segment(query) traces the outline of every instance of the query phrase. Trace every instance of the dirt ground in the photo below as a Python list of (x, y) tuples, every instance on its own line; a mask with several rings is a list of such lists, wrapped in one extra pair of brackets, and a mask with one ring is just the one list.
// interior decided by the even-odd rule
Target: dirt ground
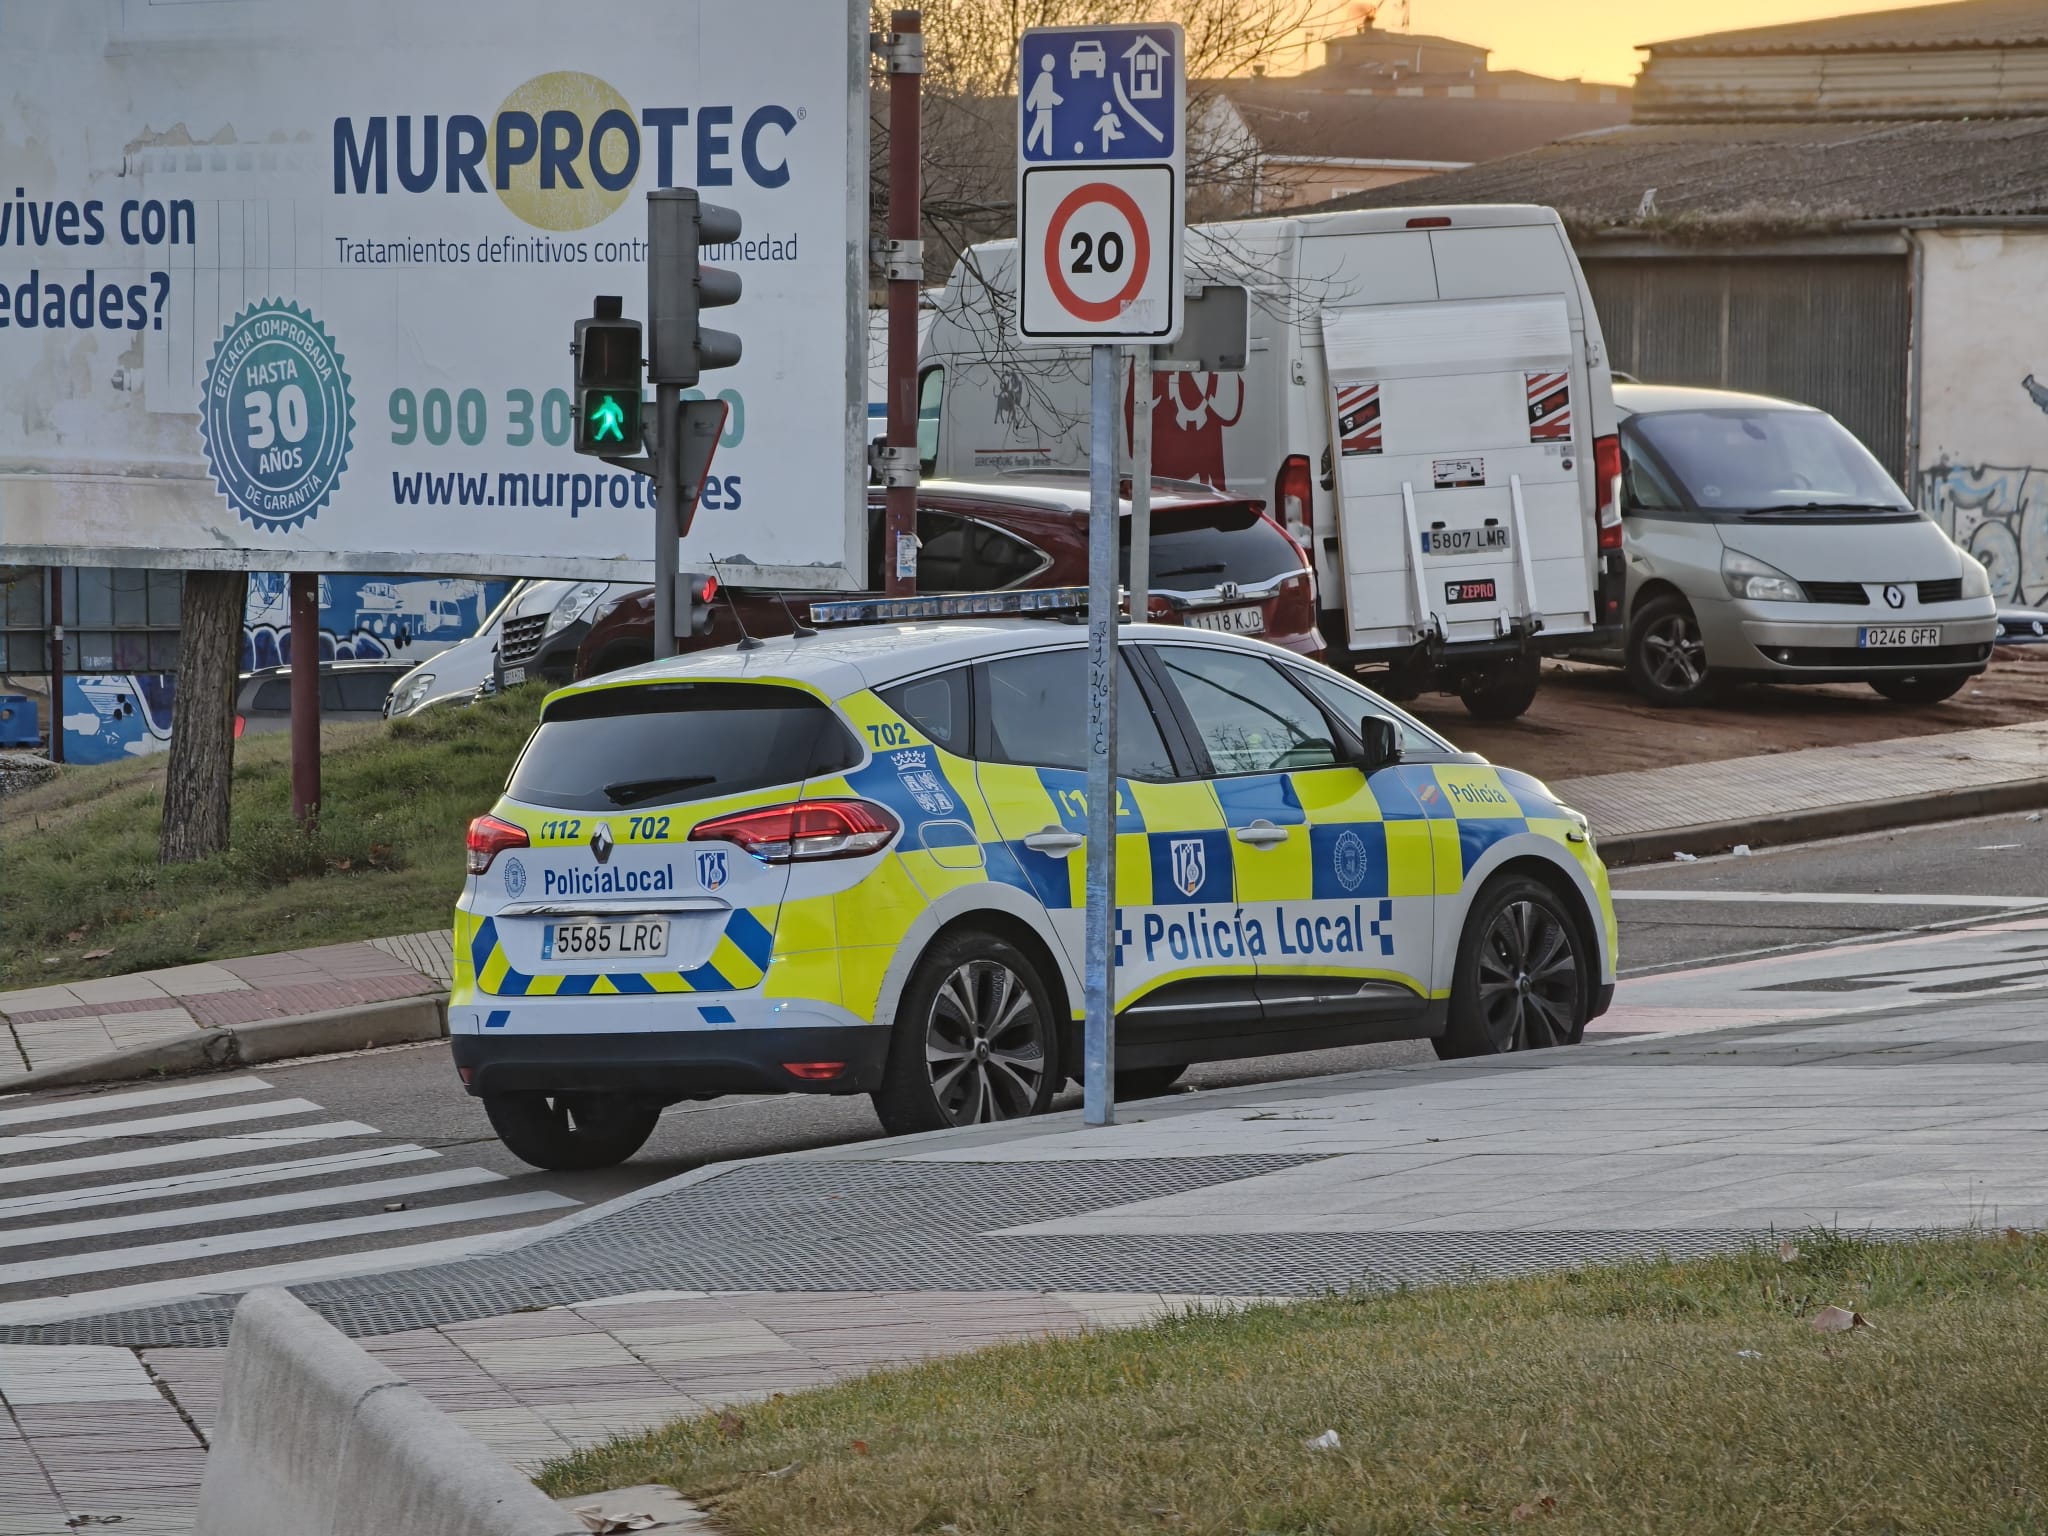
[(1953, 699), (1935, 707), (1896, 705), (1863, 685), (1749, 686), (1734, 690), (1714, 708), (1669, 710), (1650, 708), (1634, 695), (1620, 670), (1579, 662), (1546, 662), (1543, 684), (1531, 709), (1519, 720), (1503, 724), (1480, 723), (1452, 696), (1428, 693), (1403, 706), (1461, 747), (1548, 780), (1909, 736), (1922, 735), (2048, 719), (2048, 646), (2000, 658)]

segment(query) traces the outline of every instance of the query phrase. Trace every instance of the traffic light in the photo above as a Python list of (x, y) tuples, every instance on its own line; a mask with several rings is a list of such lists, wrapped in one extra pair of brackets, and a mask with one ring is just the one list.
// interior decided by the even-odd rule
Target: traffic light
[(682, 573), (677, 578), (676, 625), (679, 637), (702, 637), (711, 635), (714, 617), (714, 604), (720, 588), (716, 575)]
[(576, 320), (574, 345), (576, 416), (574, 446), (578, 453), (610, 457), (634, 458), (643, 451), (642, 401), (642, 323), (621, 318), (622, 300), (617, 296), (598, 296), (593, 300), (593, 317)]
[(701, 372), (734, 366), (741, 358), (741, 339), (733, 334), (700, 326), (700, 310), (735, 304), (742, 294), (739, 274), (701, 264), (701, 248), (728, 244), (739, 239), (743, 225), (738, 211), (702, 202), (694, 188), (665, 188), (649, 192), (649, 260), (650, 378), (655, 384), (696, 385)]

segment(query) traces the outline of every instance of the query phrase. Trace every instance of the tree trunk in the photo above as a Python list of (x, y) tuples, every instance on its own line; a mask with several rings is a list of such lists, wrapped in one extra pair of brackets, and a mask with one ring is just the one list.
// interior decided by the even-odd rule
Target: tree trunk
[(245, 572), (187, 572), (183, 589), (180, 662), (159, 849), (160, 863), (192, 861), (225, 851), (229, 845), (234, 701), (240, 662), (247, 588)]

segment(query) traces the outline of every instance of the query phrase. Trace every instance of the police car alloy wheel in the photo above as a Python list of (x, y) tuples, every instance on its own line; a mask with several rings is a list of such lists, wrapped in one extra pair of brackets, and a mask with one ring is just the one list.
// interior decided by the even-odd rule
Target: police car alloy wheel
[(483, 1101), (488, 1118), (503, 1144), (523, 1161), (540, 1168), (557, 1171), (584, 1170), (613, 1166), (632, 1156), (644, 1145), (658, 1121), (661, 1105), (621, 1094), (521, 1092), (485, 1095)]
[(1503, 1053), (1577, 1043), (1586, 1024), (1588, 999), (1578, 928), (1550, 888), (1530, 878), (1512, 877), (1492, 883), (1473, 904), (1459, 948), (1448, 1031), (1434, 1043), (1442, 1058)]
[(1017, 947), (992, 935), (974, 932), (941, 941), (921, 962), (900, 1006), (885, 1081), (873, 1099), (884, 1128), (895, 1134), (1022, 1118), (1044, 1111), (1060, 1083), (1054, 1009), (1037, 968)]

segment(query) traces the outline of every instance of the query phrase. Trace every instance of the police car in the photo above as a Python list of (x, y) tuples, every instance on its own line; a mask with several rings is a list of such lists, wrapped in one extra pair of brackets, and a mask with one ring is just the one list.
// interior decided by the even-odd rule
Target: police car
[[(1080, 1072), (1086, 798), (1086, 630), (1050, 617), (983, 617), (855, 626), (645, 665), (551, 693), (496, 807), (469, 828), (468, 882), (457, 907), (450, 1029), (458, 1073), (514, 1154), (547, 1168), (608, 1166), (639, 1149), (665, 1104), (735, 1092), (868, 1093), (892, 1134), (1031, 1115)], [(1126, 1098), (1163, 1089), (1192, 1062), (1384, 1040), (1429, 1038), (1446, 1058), (1572, 1043), (1612, 998), (1616, 940), (1607, 882), (1583, 819), (1532, 778), (1463, 753), (1339, 673), (1251, 639), (1163, 626), (1125, 625), (1120, 642), (1116, 879), (1117, 1091)], [(1086, 595), (1049, 590), (967, 598), (812, 605), (817, 620), (1075, 604)]]

